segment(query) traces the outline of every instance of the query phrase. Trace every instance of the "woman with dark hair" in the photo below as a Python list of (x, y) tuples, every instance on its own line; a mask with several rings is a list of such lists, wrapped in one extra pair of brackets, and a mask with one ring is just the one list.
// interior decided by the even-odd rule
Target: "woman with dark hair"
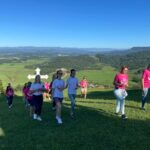
[(46, 90), (44, 86), (44, 83), (41, 82), (41, 78), (40, 75), (37, 75), (35, 78), (35, 82), (33, 83), (32, 84), (30, 88), (30, 94), (31, 94), (33, 95), (32, 99), (33, 97), (32, 101), (33, 100), (35, 108), (35, 111), (33, 115), (33, 119), (37, 119), (38, 121), (42, 121), (41, 114), (43, 102), (43, 92), (47, 91)]
[(144, 110), (145, 110), (145, 105), (147, 98), (148, 93), (150, 89), (150, 63), (147, 68), (147, 69), (144, 70), (142, 76), (141, 82), (142, 90), (142, 105), (141, 109)]
[(122, 119), (127, 119), (127, 116), (125, 114), (125, 99), (127, 96), (128, 95), (126, 91), (126, 87), (128, 86), (128, 68), (127, 66), (123, 66), (118, 74), (115, 76), (114, 81), (113, 83), (115, 87), (114, 92), (115, 97), (116, 95), (117, 100), (116, 113), (114, 114), (119, 115), (120, 110), (121, 111)]
[(6, 94), (7, 102), (10, 109), (12, 106), (14, 95), (14, 90), (9, 82), (8, 85), (6, 89), (5, 96)]

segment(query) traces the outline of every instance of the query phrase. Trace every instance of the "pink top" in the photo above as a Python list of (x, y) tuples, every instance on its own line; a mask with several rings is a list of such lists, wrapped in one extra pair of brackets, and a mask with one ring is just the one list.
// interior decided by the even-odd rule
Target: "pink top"
[(142, 77), (144, 80), (144, 88), (150, 88), (150, 70), (146, 69), (143, 71)]
[(30, 88), (26, 87), (28, 88), (25, 88), (24, 93), (27, 100), (32, 100), (32, 95), (30, 93)]
[(88, 81), (87, 80), (83, 80), (80, 82), (80, 86), (83, 88), (88, 87)]
[(24, 87), (22, 90), (22, 91), (24, 95), (27, 87)]
[(13, 96), (14, 95), (14, 91), (13, 88), (8, 88), (6, 91), (6, 95), (9, 96)]
[(50, 86), (49, 83), (45, 83), (45, 85), (44, 85), (46, 90), (47, 90), (51, 89), (48, 87)]
[(118, 73), (115, 77), (114, 81), (118, 83), (121, 83), (123, 85), (119, 85), (115, 86), (116, 88), (125, 89), (128, 83), (128, 76), (129, 75), (125, 74)]

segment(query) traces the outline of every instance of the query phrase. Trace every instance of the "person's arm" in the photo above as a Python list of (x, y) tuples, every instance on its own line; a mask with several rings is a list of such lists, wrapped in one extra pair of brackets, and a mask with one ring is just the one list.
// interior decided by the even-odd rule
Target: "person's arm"
[(144, 87), (144, 78), (142, 78), (141, 81), (141, 88), (143, 91)]
[(118, 79), (117, 74), (114, 79), (113, 84), (115, 86), (117, 86), (124, 85), (118, 81)]
[(53, 100), (55, 88), (55, 80), (52, 84), (51, 89), (51, 97)]
[(68, 86), (69, 79), (67, 79), (65, 88), (66, 88), (67, 90)]
[(76, 88), (77, 90), (80, 86), (78, 79), (77, 80)]
[(48, 91), (45, 87), (43, 83), (42, 88), (41, 88), (37, 91), (42, 92), (48, 92)]
[(144, 90), (144, 79), (146, 75), (146, 72), (144, 70), (141, 78), (141, 89)]

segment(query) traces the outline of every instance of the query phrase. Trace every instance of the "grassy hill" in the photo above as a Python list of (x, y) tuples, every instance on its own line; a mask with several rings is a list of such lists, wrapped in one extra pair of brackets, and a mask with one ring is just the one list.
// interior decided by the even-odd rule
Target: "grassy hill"
[(66, 96), (63, 105), (63, 122), (64, 122), (62, 126), (58, 126), (55, 121), (55, 114), (51, 109), (52, 107), (50, 101), (45, 101), (44, 103), (42, 115), (44, 121), (39, 122), (32, 120), (29, 116), (27, 109), (25, 109), (23, 104), (22, 97), (16, 96), (14, 100), (14, 106), (10, 112), (8, 109), (4, 97), (0, 96), (0, 149), (3, 150), (26, 150), (30, 149), (37, 150), (44, 150), (48, 149), (57, 150), (97, 150), (103, 149), (108, 150), (131, 150), (135, 149), (140, 150), (148, 150), (150, 146), (150, 135), (150, 124), (149, 120), (150, 112), (150, 105), (147, 105), (147, 112), (140, 111), (140, 104), (141, 92), (138, 90), (129, 90), (129, 96), (126, 101), (126, 113), (129, 118), (128, 120), (122, 120), (121, 118), (114, 115), (115, 107), (116, 102), (112, 91), (106, 90), (91, 90), (88, 94), (88, 98), (89, 99), (85, 100), (79, 97), (77, 99), (76, 116), (77, 116), (75, 120), (72, 120), (69, 115), (70, 109), (70, 102)]

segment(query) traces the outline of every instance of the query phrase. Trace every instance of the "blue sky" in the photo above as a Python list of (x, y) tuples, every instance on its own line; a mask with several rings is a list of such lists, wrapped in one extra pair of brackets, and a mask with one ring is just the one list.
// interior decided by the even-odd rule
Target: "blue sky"
[(108, 48), (128, 48), (134, 46), (150, 46), (150, 0), (0, 0), (0, 46), (44, 46), (77, 47), (85, 47)]

